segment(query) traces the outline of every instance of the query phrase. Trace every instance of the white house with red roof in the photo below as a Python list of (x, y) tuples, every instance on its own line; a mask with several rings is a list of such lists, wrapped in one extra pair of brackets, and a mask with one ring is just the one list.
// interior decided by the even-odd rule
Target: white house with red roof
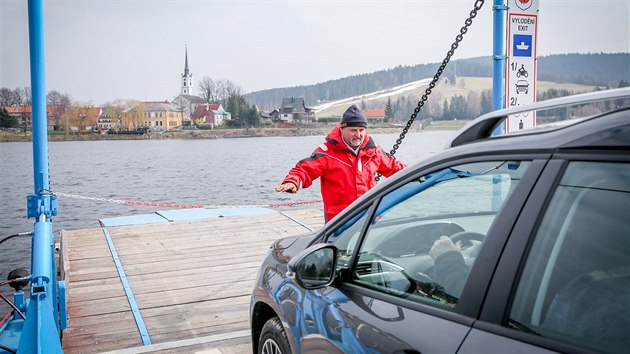
[[(32, 106), (10, 106), (0, 107), (5, 109), (10, 116), (15, 117), (18, 123), (19, 127), (26, 128), (27, 130), (31, 129), (32, 123)], [(48, 130), (53, 130), (54, 122), (55, 115), (57, 114), (57, 109), (53, 106), (48, 105), (46, 108)]]
[(208, 124), (212, 128), (223, 125), (227, 120), (231, 120), (231, 113), (226, 111), (221, 104), (206, 104), (202, 105), (198, 105), (193, 117), (196, 124)]
[(364, 115), (365, 115), (368, 120), (368, 121), (377, 122), (383, 122), (385, 117), (385, 109), (379, 108), (375, 108), (377, 109), (367, 109), (363, 110)]

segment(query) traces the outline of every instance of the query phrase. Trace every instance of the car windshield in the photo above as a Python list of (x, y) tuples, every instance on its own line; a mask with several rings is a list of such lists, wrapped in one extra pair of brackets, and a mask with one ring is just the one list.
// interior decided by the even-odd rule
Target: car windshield
[(473, 265), (495, 218), (518, 184), (530, 163), (526, 161), (486, 161), (459, 165), (437, 171), (420, 177), (391, 191), (382, 198), (369, 224), (365, 237), (361, 243), (352, 278), (359, 284), (379, 291), (447, 309), (453, 309), (459, 300), (469, 270)]
[[(478, 163), (448, 168), (419, 178), (414, 182), (397, 189), (383, 198), (375, 214), (375, 220), (377, 221), (387, 214), (388, 219), (439, 217), (441, 215), (449, 216), (459, 212), (469, 212), (471, 203), (478, 206), (478, 212), (495, 212), (500, 201), (491, 199), (492, 195), (487, 193), (483, 185), (487, 185), (488, 181), (503, 189), (513, 187), (514, 183), (500, 183), (512, 180), (519, 179), (523, 169), (518, 169), (520, 162), (510, 161)], [(441, 200), (435, 196), (445, 193), (460, 196), (456, 199)], [(444, 182), (463, 178), (471, 178), (467, 184), (450, 184)], [(467, 186), (459, 193), (447, 189), (454, 188), (461, 188)], [(501, 194), (506, 195), (509, 190), (502, 190)], [(400, 203), (405, 203), (406, 207), (400, 207)], [(423, 200), (431, 200), (431, 203), (427, 203)]]

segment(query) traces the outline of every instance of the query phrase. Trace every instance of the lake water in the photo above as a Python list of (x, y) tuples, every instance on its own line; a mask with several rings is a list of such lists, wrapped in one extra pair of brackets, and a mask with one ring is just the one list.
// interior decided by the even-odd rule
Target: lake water
[[(296, 194), (278, 193), (273, 190), (298, 160), (309, 156), (314, 148), (323, 142), (323, 136), (306, 136), (201, 140), (154, 140), (55, 142), (49, 143), (50, 184), (52, 191), (69, 194), (119, 200), (164, 203), (239, 206), (247, 205), (264, 206), (274, 203), (320, 200), (319, 183)], [(0, 239), (19, 232), (32, 231), (33, 219), (26, 219), (26, 196), (33, 193), (32, 143), (0, 143)], [(56, 237), (60, 229), (98, 228), (98, 219), (111, 217), (151, 213), (169, 208), (135, 206), (58, 196), (58, 216), (52, 219)], [(408, 133), (396, 154), (397, 158), (406, 163), (417, 162), (443, 149), (444, 145), (455, 131)], [(4, 280), (10, 270), (20, 266), (30, 269), (30, 237), (9, 240), (0, 245), (0, 280)], [(388, 152), (397, 138), (398, 134), (374, 134), (372, 138)], [(313, 204), (301, 208), (322, 208), (322, 204)]]

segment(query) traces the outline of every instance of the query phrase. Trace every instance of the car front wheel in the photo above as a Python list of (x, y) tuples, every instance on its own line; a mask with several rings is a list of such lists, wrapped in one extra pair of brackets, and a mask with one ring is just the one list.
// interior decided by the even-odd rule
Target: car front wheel
[(280, 319), (277, 317), (273, 317), (266, 322), (262, 329), (259, 344), (260, 342), (258, 353), (261, 354), (287, 354), (291, 353), (289, 342)]

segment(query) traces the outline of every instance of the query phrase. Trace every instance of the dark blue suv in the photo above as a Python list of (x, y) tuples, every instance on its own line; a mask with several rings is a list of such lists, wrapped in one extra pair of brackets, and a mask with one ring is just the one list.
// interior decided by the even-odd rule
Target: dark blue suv
[[(259, 353), (557, 353), (628, 352), (630, 345), (630, 132), (630, 87), (574, 96), (498, 111), (482, 116), (463, 128), (444, 151), (403, 171), (371, 190), (315, 233), (276, 240), (262, 264), (251, 299), (250, 314), (253, 349)], [(510, 117), (535, 109), (539, 127), (493, 137), (495, 128)], [(589, 117), (560, 121), (587, 112)]]

